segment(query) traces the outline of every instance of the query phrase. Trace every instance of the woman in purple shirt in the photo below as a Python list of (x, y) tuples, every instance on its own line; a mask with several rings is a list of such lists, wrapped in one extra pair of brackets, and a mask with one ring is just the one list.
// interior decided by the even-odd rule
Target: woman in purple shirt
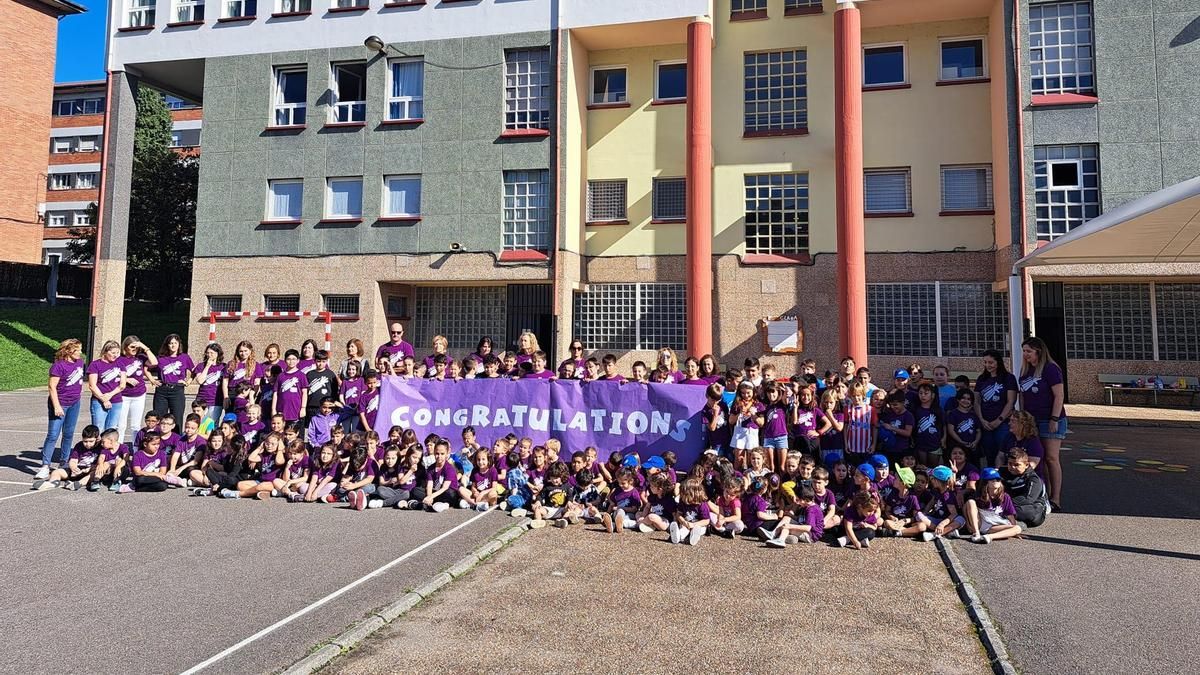
[(178, 420), (184, 419), (189, 411), (186, 407), (184, 387), (195, 364), (186, 352), (186, 346), (178, 334), (169, 334), (163, 341), (158, 354), (158, 377), (160, 384), (156, 387), (152, 402), (152, 410), (169, 412)]
[(35, 479), (42, 480), (48, 478), (55, 444), (59, 443), (58, 461), (61, 466), (66, 465), (79, 413), (84, 372), (80, 341), (72, 338), (61, 342), (49, 371), (47, 408), (48, 412), (48, 431), (42, 447), (41, 465)]
[(1007, 422), (1015, 407), (1018, 388), (1016, 379), (1005, 367), (1002, 354), (997, 350), (988, 350), (983, 353), (982, 361), (984, 369), (976, 380), (974, 390), (976, 394), (975, 410), (981, 424), (982, 434), (979, 444), (982, 464), (988, 466), (997, 466), (997, 457), (1009, 434)]
[[(119, 428), (119, 441), (123, 443), (127, 431), (132, 439), (142, 427), (147, 392), (146, 381), (148, 376), (147, 369), (158, 365), (157, 356), (135, 335), (129, 335), (122, 341), (122, 356), (120, 361), (124, 370), (126, 382), (122, 393), (123, 411)], [(150, 375), (151, 383), (157, 384), (156, 380)]]
[(219, 423), (221, 414), (220, 383), (224, 369), (223, 356), (223, 349), (219, 343), (213, 342), (206, 346), (202, 361), (194, 364), (192, 374), (198, 386), (195, 400), (203, 403), (207, 407), (206, 417), (215, 423)]
[(540, 348), (536, 335), (530, 331), (524, 331), (519, 336), (517, 342), (517, 348), (515, 352), (517, 363), (518, 365), (532, 361), (534, 355)]
[(86, 370), (88, 387), (92, 395), (90, 407), (92, 424), (102, 430), (118, 429), (123, 411), (122, 392), (126, 384), (123, 364), (120, 357), (121, 347), (116, 341), (110, 340), (103, 344), (99, 358), (93, 361)]
[(1018, 384), (1021, 392), (1021, 408), (1032, 415), (1037, 422), (1041, 441), (1045, 451), (1044, 462), (1048, 479), (1047, 489), (1052, 510), (1059, 512), (1062, 494), (1062, 473), (1059, 453), (1062, 441), (1067, 435), (1067, 419), (1064, 404), (1063, 372), (1052, 358), (1044, 341), (1036, 337), (1029, 337), (1022, 344), (1022, 354), (1023, 366)]

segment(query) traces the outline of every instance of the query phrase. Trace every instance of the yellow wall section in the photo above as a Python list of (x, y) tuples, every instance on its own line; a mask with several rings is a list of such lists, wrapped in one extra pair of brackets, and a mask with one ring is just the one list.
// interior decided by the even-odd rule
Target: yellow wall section
[[(626, 66), (629, 108), (591, 110), (587, 112), (586, 145), (587, 180), (627, 179), (628, 225), (602, 225), (586, 227), (585, 254), (591, 256), (680, 255), (686, 253), (685, 224), (651, 224), (652, 179), (656, 177), (683, 177), (685, 173), (685, 105), (653, 105), (654, 63), (661, 61), (680, 60), (686, 57), (686, 45), (667, 45), (645, 48), (598, 51), (589, 53), (590, 67), (620, 65)], [(590, 71), (581, 84), (585, 91), (590, 91)]]
[(936, 87), (940, 68), (940, 38), (987, 35), (987, 19), (969, 20), (864, 29), (862, 39), (864, 47), (880, 43), (906, 43), (909, 89), (863, 91), (865, 168), (911, 167), (913, 218), (867, 218), (867, 251), (987, 250), (994, 246), (993, 216), (938, 216), (941, 209), (940, 166), (951, 164), (990, 164), (992, 151), (990, 86), (985, 83)]
[(583, 140), (587, 127), (588, 56), (587, 50), (570, 31), (563, 31), (566, 79), (564, 92), (565, 104), (565, 120), (564, 131), (559, 138), (565, 158), (564, 167), (564, 188), (565, 217), (560, 225), (562, 236), (560, 240), (562, 250), (581, 253), (583, 234), (582, 221), (584, 210), (586, 178), (582, 166), (586, 152)]

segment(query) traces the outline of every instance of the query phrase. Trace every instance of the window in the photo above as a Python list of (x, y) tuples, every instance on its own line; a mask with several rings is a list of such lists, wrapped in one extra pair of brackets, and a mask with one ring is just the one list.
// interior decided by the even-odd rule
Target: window
[(985, 349), (1005, 349), (1008, 343), (1007, 292), (993, 292), (989, 283), (932, 283), (867, 284), (868, 354), (875, 355), (919, 356), (943, 357), (976, 355)]
[(96, 173), (89, 172), (76, 174), (75, 185), (75, 189), (94, 189), (96, 186)]
[(300, 312), (300, 295), (264, 295), (264, 310), (268, 312)]
[(385, 217), (419, 217), (421, 212), (421, 178), (417, 175), (384, 176), (384, 199), (382, 212)]
[(1154, 316), (1151, 310), (1151, 290), (1149, 284), (1068, 284), (1063, 284), (1063, 309), (1065, 321), (1067, 359), (1126, 360), (1152, 360), (1154, 347), (1152, 335)]
[(806, 50), (785, 50), (781, 51), (746, 53), (744, 57), (744, 132), (748, 135), (775, 135), (781, 133), (803, 131), (807, 129), (807, 103)]
[(128, 6), (125, 26), (130, 28), (143, 27), (153, 27), (155, 22), (155, 0), (128, 0)]
[(549, 130), (550, 108), (550, 94), (549, 49), (531, 49), (527, 50), (508, 50), (505, 54), (505, 130)]
[(274, 126), (305, 126), (306, 120), (307, 73), (305, 68), (287, 67), (289, 68), (277, 68), (275, 73)]
[(423, 118), (423, 60), (393, 60), (389, 62), (389, 72), (390, 82), (388, 100), (388, 120), (418, 120)]
[(267, 220), (276, 221), (300, 221), (302, 214), (303, 190), (303, 181), (299, 179), (268, 180), (268, 191)]
[(599, 105), (627, 103), (627, 71), (625, 67), (610, 67), (593, 68), (591, 72), (592, 81), (590, 103)]
[(359, 311), (359, 295), (355, 294), (323, 294), (322, 299), (324, 311), (330, 312), (336, 318), (358, 317)]
[(73, 225), (77, 227), (84, 227), (93, 225), (88, 212), (84, 211), (85, 212), (75, 212), (73, 215)]
[(256, 16), (257, 4), (257, 0), (223, 0), (222, 7), (222, 18), (248, 18)]
[(808, 247), (808, 177), (806, 173), (745, 174), (745, 237), (747, 254), (795, 255), (805, 253)]
[(863, 51), (863, 84), (865, 88), (899, 86), (907, 84), (906, 49), (903, 44), (866, 46)]
[(911, 194), (911, 170), (907, 167), (902, 168), (866, 169), (864, 175), (865, 213), (870, 214), (881, 214), (912, 215)]
[(731, 20), (754, 18), (766, 18), (767, 14), (768, 4), (767, 0), (731, 0)]
[(45, 264), (51, 266), (61, 264), (62, 258), (62, 253), (53, 253), (47, 252), (45, 256)]
[(524, 171), (505, 171), (503, 175), (504, 187), (503, 220), (502, 226), (503, 246), (504, 250), (534, 250), (545, 251), (549, 249), (550, 226), (550, 213), (548, 195), (548, 170), (528, 170)]
[(587, 223), (599, 223), (617, 221), (626, 221), (627, 217), (626, 209), (627, 205), (627, 180), (589, 180), (587, 186)]
[(943, 212), (958, 212), (991, 211), (993, 207), (992, 186), (992, 170), (990, 165), (955, 165), (957, 166), (941, 166), (941, 207)]
[(662, 102), (682, 101), (686, 100), (687, 90), (687, 62), (677, 61), (672, 62), (659, 62), (655, 64), (655, 101)]
[[(506, 344), (507, 323), (509, 316), (507, 309), (507, 290), (505, 286), (474, 286), (417, 286), (415, 294), (415, 314), (411, 331), (413, 344), (428, 345), (435, 335), (444, 335), (451, 345), (474, 345), (481, 335), (495, 336), (498, 343)], [(387, 313), (389, 317), (408, 317), (406, 301), (403, 306), (391, 308), (399, 311)]]
[(84, 136), (78, 138), (77, 152), (93, 152), (97, 151), (97, 136)]
[(172, 130), (170, 147), (177, 148), (187, 148), (198, 147), (200, 144), (200, 129), (179, 129)]
[(1066, 93), (1091, 94), (1095, 91), (1091, 3), (1085, 1), (1030, 4), (1029, 10), (1029, 26), (1031, 87), (1032, 95), (1061, 94)]
[(311, 11), (311, 0), (279, 0), (279, 13), (285, 14), (302, 13), (307, 13)]
[(680, 351), (686, 349), (686, 315), (679, 309), (686, 306), (686, 288), (684, 284), (619, 283), (615, 284), (591, 284), (588, 291), (574, 295), (574, 323), (573, 334), (592, 348), (607, 350), (654, 350), (665, 345)]
[[(204, 0), (175, 0), (172, 22), (183, 23), (197, 21), (203, 21), (204, 17)], [(183, 108), (183, 102), (175, 99), (178, 103), (174, 108)], [(173, 107), (171, 99), (173, 97), (168, 97), (168, 107)]]
[(77, 99), (67, 99), (55, 101), (52, 113), (57, 116), (66, 116), (90, 114), (98, 114), (104, 112), (104, 97), (99, 98)]
[(1035, 220), (1038, 239), (1048, 242), (1101, 214), (1098, 149), (1096, 145), (1056, 145), (1052, 146), (1034, 146)]
[(1200, 284), (1190, 283), (1154, 283), (1158, 329), (1158, 357), (1163, 360), (1195, 361), (1200, 360)]
[(46, 224), (50, 227), (65, 227), (67, 224), (67, 214), (63, 212), (53, 212), (47, 214)]
[(362, 217), (362, 177), (346, 177), (344, 178), (329, 178), (327, 182), (326, 218), (335, 219), (357, 219)]
[(784, 0), (784, 4), (785, 16), (792, 15), (811, 14), (822, 13), (822, 0)]
[(72, 174), (66, 173), (59, 173), (57, 174), (51, 174), (49, 178), (49, 190), (68, 190), (72, 188)]
[(333, 77), (333, 90), (334, 95), (333, 118), (334, 123), (365, 123), (366, 103), (366, 63), (351, 63), (349, 64), (335, 64), (332, 69)]
[(683, 221), (686, 217), (686, 179), (681, 177), (674, 178), (653, 178), (652, 197), (652, 219), (663, 221)]
[(242, 295), (208, 295), (207, 300), (210, 313), (215, 312), (242, 312)]
[(52, 147), (51, 152), (55, 154), (63, 154), (71, 152), (72, 148), (72, 139), (68, 137), (66, 138), (56, 138), (52, 139)]
[(333, 0), (332, 7), (336, 9), (348, 9), (367, 8), (369, 4), (368, 0)]
[(940, 44), (940, 65), (939, 80), (946, 81), (981, 79), (987, 77), (986, 64), (986, 51), (983, 37), (975, 38), (958, 38), (942, 40)]

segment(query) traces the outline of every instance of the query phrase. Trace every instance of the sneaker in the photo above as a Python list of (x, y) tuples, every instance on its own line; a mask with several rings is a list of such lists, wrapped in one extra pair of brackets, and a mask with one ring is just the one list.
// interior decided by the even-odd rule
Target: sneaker
[(273, 492), (270, 493), (265, 491), (256, 492), (255, 497), (257, 500), (264, 501), (268, 500), (272, 496)]
[(522, 518), (528, 515), (528, 511), (523, 508), (516, 508), (511, 511), (510, 514), (513, 518)]
[(502, 511), (506, 511), (508, 509), (508, 505), (507, 501), (500, 501), (500, 502), (497, 507), (498, 509)]
[(48, 465), (43, 465), (34, 476), (35, 480), (47, 480), (51, 472), (51, 467)]
[(986, 535), (982, 535), (977, 542), (981, 544), (990, 544), (991, 540), (990, 536)]
[(836, 539), (837, 547), (846, 547), (848, 543), (847, 537), (841, 536)]
[(564, 518), (559, 518), (554, 520), (553, 525), (554, 527), (562, 529), (562, 528), (566, 528), (569, 523), (568, 519)]
[[(814, 542), (810, 533), (801, 533), (800, 535), (796, 535), (795, 537), (797, 541), (795, 543), (801, 543), (810, 544)], [(790, 541), (791, 537), (789, 537), (789, 543), (793, 543)]]
[(121, 483), (118, 481), (113, 481), (108, 488), (110, 492), (118, 492), (121, 487)]
[(787, 535), (784, 539), (785, 543), (789, 545), (796, 544), (800, 541), (798, 535)]
[(83, 483), (80, 481), (72, 481), (62, 486), (66, 489), (70, 491), (77, 491), (84, 487)]
[(185, 479), (184, 482), (184, 487), (189, 488), (195, 487), (196, 486), (194, 482), (190, 479)]
[(278, 497), (280, 496), (280, 492), (276, 489), (272, 489), (270, 493), (271, 497)]
[(773, 534), (765, 529), (764, 527), (758, 527), (756, 532), (761, 541), (765, 542), (775, 538)]
[(622, 529), (624, 529), (627, 518), (626, 512), (622, 509), (618, 508), (613, 515), (613, 533), (621, 533)]
[(34, 491), (42, 491), (51, 489), (54, 486), (51, 481), (43, 479), (39, 479), (34, 481), (31, 488)]
[(718, 530), (718, 534), (724, 538), (728, 539), (732, 539), (736, 536), (733, 530), (729, 528), (723, 528)]
[(487, 512), (491, 507), (485, 502), (481, 502), (475, 506), (474, 510), (481, 512)]
[(288, 502), (295, 503), (302, 502), (304, 498), (304, 494), (293, 492), (288, 497)]
[(92, 482), (87, 485), (86, 490), (89, 492), (96, 492), (100, 490), (101, 486), (98, 482)]
[(349, 503), (354, 510), (361, 511), (365, 509), (366, 503), (366, 494), (361, 490), (353, 490), (349, 496)]
[(668, 527), (669, 539), (673, 544), (679, 544), (682, 538), (680, 528), (676, 522), (672, 521)]
[(689, 531), (687, 539), (688, 539), (687, 543), (692, 546), (696, 546), (706, 534), (706, 529), (701, 527), (695, 527)]
[(407, 503), (407, 508), (410, 510), (416, 510), (420, 508), (420, 502), (416, 500), (409, 500)]
[(459, 504), (459, 509), (469, 509), (473, 507), (468, 501), (464, 499), (460, 499)]
[(443, 502), (437, 502), (433, 504), (432, 509), (435, 513), (441, 513), (446, 511), (450, 509), (450, 504)]
[(777, 548), (782, 549), (787, 547), (786, 539), (778, 538), (773, 538), (775, 539), (770, 539), (765, 542), (766, 546), (773, 548)]
[(962, 537), (957, 530), (952, 529), (946, 532), (944, 536), (949, 539), (958, 539)]
[(577, 516), (566, 519), (569, 525), (578, 525), (583, 522), (583, 518)]
[(639, 523), (637, 527), (638, 531), (642, 533), (652, 533), (655, 529), (644, 523)]
[(127, 485), (121, 485), (117, 492), (120, 494), (126, 494), (136, 492), (132, 485), (125, 484)]
[(935, 538), (934, 532), (929, 531), (925, 531), (920, 533), (919, 540), (923, 542), (932, 542)]
[(546, 527), (547, 521), (540, 519), (535, 519), (530, 522), (528, 526), (532, 529), (540, 529)]
[(366, 507), (368, 509), (377, 509), (382, 508), (384, 504), (383, 500), (379, 499), (371, 499), (367, 502)]
[(983, 534), (973, 534), (970, 538), (971, 543), (981, 543), (983, 538)]
[(225, 499), (240, 499), (241, 497), (237, 490), (229, 489), (222, 489), (219, 493), (219, 497)]
[(194, 487), (189, 490), (191, 496), (204, 497), (210, 496), (214, 493), (210, 488), (198, 487)]
[(869, 539), (862, 539), (860, 542), (862, 547), (865, 548), (869, 548), (870, 546), (871, 540)]
[(330, 493), (320, 500), (326, 503), (336, 503), (338, 500), (336, 496), (332, 493)]
[(601, 521), (604, 527), (606, 533), (614, 533), (613, 520), (612, 516), (606, 512), (601, 515)]

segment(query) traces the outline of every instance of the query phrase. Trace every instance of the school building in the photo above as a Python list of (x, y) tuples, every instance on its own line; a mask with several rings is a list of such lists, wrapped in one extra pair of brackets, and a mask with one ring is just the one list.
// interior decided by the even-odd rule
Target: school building
[[(617, 352), (627, 364), (664, 345), (734, 364), (764, 353), (790, 371), (802, 354), (833, 365), (843, 352), (868, 355), (878, 380), (912, 361), (976, 370), (980, 350), (1006, 346), (1009, 271), (1020, 256), (1116, 204), (1196, 174), (1194, 77), (1200, 56), (1186, 35), (1196, 12), (1176, 3), (996, 0), (708, 0), (331, 0), (233, 0), (206, 7), (203, 0), (119, 0), (112, 4), (109, 35), (109, 151), (101, 220), (101, 278), (106, 298), (124, 272), (122, 180), (127, 192), (134, 91), (142, 83), (203, 104), (204, 132), (193, 283), (192, 342), (204, 340), (210, 311), (332, 311), (334, 344), (355, 336), (383, 343), (388, 321), (402, 321), (421, 354), (435, 333), (448, 336), (453, 354), (465, 354), (484, 333), (511, 343), (526, 328), (556, 357), (574, 336), (599, 353)], [(1025, 283), (1024, 311), (1066, 362), (1071, 390), (1090, 391), (1101, 368), (1197, 375), (1200, 331), (1181, 309), (1200, 288), (1197, 270), (1122, 270), (1039, 270)], [(314, 320), (244, 319), (218, 325), (218, 338), (297, 343), (322, 332)], [(119, 333), (119, 302), (99, 305), (99, 334)], [(1148, 338), (1129, 349), (1128, 335), (1149, 329), (1186, 349), (1161, 349)]]

